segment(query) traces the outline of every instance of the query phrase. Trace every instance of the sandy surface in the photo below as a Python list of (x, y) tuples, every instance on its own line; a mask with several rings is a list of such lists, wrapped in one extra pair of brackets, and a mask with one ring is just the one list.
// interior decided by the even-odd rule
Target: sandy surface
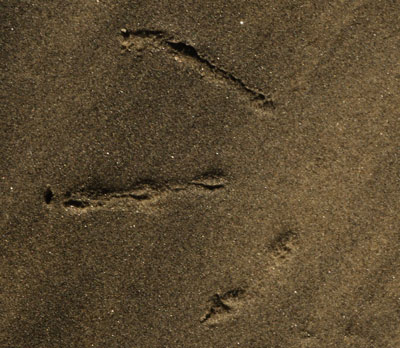
[(194, 1), (126, 0), (20, 1), (4, 0), (0, 4), (2, 83), (1, 95), (0, 220), (0, 348), (84, 347), (313, 348), (329, 347), (400, 348), (400, 4), (396, 1), (288, 1)]

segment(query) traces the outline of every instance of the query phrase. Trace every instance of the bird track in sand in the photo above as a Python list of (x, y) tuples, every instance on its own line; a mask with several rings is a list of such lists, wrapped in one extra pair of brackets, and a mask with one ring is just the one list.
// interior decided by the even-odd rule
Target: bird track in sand
[(159, 184), (154, 182), (148, 181), (139, 182), (132, 187), (126, 190), (116, 191), (118, 190), (82, 188), (72, 192), (68, 191), (61, 195), (53, 193), (49, 185), (44, 192), (44, 200), (47, 205), (58, 204), (70, 212), (75, 213), (89, 212), (95, 210), (123, 210), (135, 206), (143, 206), (156, 203), (163, 197), (182, 191), (190, 191), (200, 193), (209, 193), (225, 188), (227, 181), (224, 176), (218, 173), (207, 173), (185, 183), (167, 183)]
[(228, 87), (235, 89), (242, 98), (258, 110), (274, 109), (275, 105), (273, 100), (262, 92), (248, 86), (239, 78), (230, 72), (220, 67), (215, 64), (203, 54), (199, 53), (195, 47), (185, 42), (177, 40), (171, 35), (163, 31), (142, 29), (134, 30), (122, 29), (120, 37), (121, 48), (123, 53), (133, 52), (140, 56), (142, 51), (152, 48), (161, 51), (170, 53), (174, 55), (176, 61), (190, 66), (200, 72), (203, 78), (207, 78), (215, 82), (224, 84)]
[[(263, 290), (265, 283), (265, 278), (260, 280), (252, 279), (251, 284), (245, 287), (237, 287), (228, 291), (220, 293), (216, 293), (208, 299), (208, 308), (206, 312), (200, 319), (200, 323), (206, 325), (211, 328), (216, 327), (232, 320), (236, 320), (246, 313), (251, 313), (255, 306), (258, 307), (263, 300)], [(265, 267), (271, 272), (275, 269), (279, 268), (284, 265), (292, 259), (296, 252), (298, 239), (298, 233), (291, 229), (284, 229), (270, 241), (264, 255), (270, 267)]]

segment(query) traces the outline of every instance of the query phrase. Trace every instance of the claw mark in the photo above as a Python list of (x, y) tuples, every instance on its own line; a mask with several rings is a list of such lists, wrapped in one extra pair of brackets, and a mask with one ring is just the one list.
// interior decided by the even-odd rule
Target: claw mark
[(233, 87), (247, 100), (254, 104), (259, 108), (275, 108), (274, 103), (270, 96), (265, 95), (261, 92), (249, 87), (240, 79), (224, 69), (216, 65), (198, 52), (195, 47), (187, 43), (175, 39), (164, 31), (140, 29), (133, 31), (126, 29), (121, 29), (121, 44), (122, 52), (129, 52), (134, 51), (138, 54), (145, 49), (152, 48), (169, 52), (176, 56), (176, 60), (188, 64), (195, 68), (201, 73), (203, 77), (213, 78), (217, 82), (223, 82)]
[[(217, 170), (217, 171), (208, 172), (186, 183), (165, 183), (161, 184), (150, 181), (141, 181), (129, 189), (124, 191), (110, 190), (99, 187), (85, 187), (72, 192), (68, 192), (55, 197), (62, 197), (54, 200), (59, 202), (64, 208), (71, 212), (79, 213), (97, 209), (104, 209), (108, 210), (121, 209), (125, 209), (134, 206), (139, 206), (145, 207), (153, 204), (163, 197), (165, 197), (169, 194), (184, 191), (196, 193), (205, 193), (225, 188), (227, 182), (222, 172)], [(45, 194), (45, 200), (49, 205), (53, 200), (53, 193), (48, 189)]]
[[(139, 203), (142, 202), (155, 202), (161, 195), (167, 191), (167, 187), (159, 187), (155, 185), (145, 184), (140, 184), (127, 191), (111, 191), (101, 190), (97, 191), (85, 189), (73, 193), (65, 194), (66, 198), (63, 202), (64, 207), (71, 210), (81, 209), (93, 209), (97, 208), (112, 209), (120, 207), (128, 207), (135, 202)], [(179, 189), (177, 188), (170, 188), (171, 191)]]
[(210, 299), (211, 303), (211, 307), (210, 308), (200, 321), (200, 323), (204, 323), (208, 321), (213, 320), (212, 324), (223, 317), (234, 312), (245, 292), (245, 290), (241, 288), (237, 288), (226, 292), (222, 295), (217, 294), (213, 295)]

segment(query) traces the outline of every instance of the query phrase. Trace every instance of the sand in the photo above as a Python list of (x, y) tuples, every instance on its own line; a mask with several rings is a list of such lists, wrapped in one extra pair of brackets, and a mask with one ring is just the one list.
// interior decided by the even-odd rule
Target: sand
[(122, 0), (22, 1), (5, 0), (0, 3), (2, 82), (0, 184), (0, 348), (86, 347), (311, 348), (323, 347), (400, 348), (400, 4), (396, 1), (257, 1), (135, 1)]

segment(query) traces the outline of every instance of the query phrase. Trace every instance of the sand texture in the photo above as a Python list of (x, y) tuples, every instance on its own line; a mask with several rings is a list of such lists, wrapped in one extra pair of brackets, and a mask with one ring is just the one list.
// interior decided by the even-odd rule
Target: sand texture
[(1, 51), (0, 170), (0, 348), (235, 348), (400, 348), (400, 1), (391, 0), (281, 0), (189, 1), (133, 0), (0, 0)]

